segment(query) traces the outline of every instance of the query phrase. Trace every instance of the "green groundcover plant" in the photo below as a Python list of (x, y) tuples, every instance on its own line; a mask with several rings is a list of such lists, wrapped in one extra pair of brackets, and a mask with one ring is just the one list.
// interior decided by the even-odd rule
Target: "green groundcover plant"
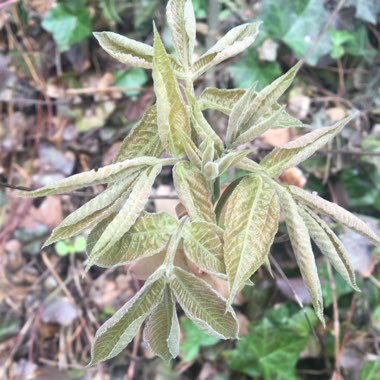
[[(118, 355), (131, 341), (145, 320), (144, 339), (154, 353), (167, 360), (178, 356), (180, 331), (176, 308), (176, 301), (190, 320), (209, 335), (222, 339), (233, 339), (238, 337), (238, 321), (231, 305), (235, 295), (243, 286), (251, 284), (250, 277), (263, 265), (269, 266), (268, 255), (278, 229), (280, 212), (283, 213), (294, 254), (317, 316), (324, 324), (321, 286), (311, 243), (311, 238), (344, 279), (356, 290), (355, 275), (343, 246), (333, 231), (319, 215), (326, 215), (365, 236), (375, 244), (380, 244), (380, 238), (361, 220), (341, 207), (303, 189), (281, 184), (277, 179), (283, 171), (302, 162), (338, 134), (355, 116), (350, 116), (331, 126), (317, 129), (273, 150), (259, 164), (246, 157), (251, 151), (238, 149), (271, 128), (302, 127), (302, 123), (289, 115), (277, 101), (290, 85), (302, 62), (259, 92), (255, 92), (255, 85), (246, 90), (206, 88), (199, 98), (195, 97), (193, 84), (203, 73), (217, 64), (244, 51), (254, 42), (260, 23), (248, 23), (233, 28), (210, 49), (194, 62), (192, 58), (195, 42), (196, 21), (191, 0), (169, 0), (167, 7), (168, 23), (176, 55), (168, 55), (155, 27), (153, 47), (111, 32), (94, 33), (100, 44), (113, 58), (125, 64), (152, 70), (157, 104), (148, 108), (142, 118), (123, 142), (112, 164), (73, 176), (33, 191), (19, 193), (26, 198), (57, 194), (99, 184), (108, 184), (104, 191), (65, 218), (53, 231), (45, 246), (81, 233), (85, 229), (91, 229), (87, 242), (87, 270), (93, 265), (107, 268), (131, 263), (160, 253), (162, 261), (137, 294), (100, 327), (93, 342), (91, 365)], [(187, 214), (178, 220), (166, 213), (148, 213), (144, 211), (153, 183), (164, 165), (172, 165), (175, 188)], [(226, 280), (229, 292), (228, 299), (224, 299), (204, 280), (196, 276), (178, 256), (182, 255), (200, 270)], [(219, 110), (229, 116), (225, 141), (216, 133), (201, 112), (207, 109)], [(230, 168), (244, 169), (248, 174), (231, 183), (222, 194), (219, 189), (220, 176)]]

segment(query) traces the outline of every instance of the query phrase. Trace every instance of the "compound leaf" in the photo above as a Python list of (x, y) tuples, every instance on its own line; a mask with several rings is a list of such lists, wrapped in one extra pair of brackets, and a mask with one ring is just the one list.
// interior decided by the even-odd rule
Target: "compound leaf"
[(174, 300), (170, 288), (166, 284), (163, 294), (162, 300), (154, 309), (145, 326), (144, 333), (144, 340), (148, 345), (153, 353), (159, 356), (164, 360), (168, 361), (172, 358), (175, 358), (179, 352), (179, 337), (180, 329)]
[(229, 199), (225, 216), (224, 249), (224, 255), (227, 273), (229, 288), (229, 292), (228, 305), (232, 303), (233, 298), (239, 290), (246, 282), (253, 273), (264, 263), (269, 251), (278, 228), (279, 214), (279, 205), (277, 195), (271, 186), (259, 177), (253, 177), (249, 176), (244, 178), (236, 187)]
[(211, 195), (205, 178), (202, 173), (189, 162), (181, 161), (174, 166), (173, 175), (174, 183), (180, 199), (187, 211), (192, 221), (198, 220), (202, 221), (206, 221), (211, 223), (215, 223), (215, 216), (211, 199)]
[(324, 214), (336, 220), (349, 228), (366, 237), (376, 245), (380, 245), (380, 237), (374, 232), (370, 228), (366, 223), (348, 211), (336, 204), (328, 201), (314, 194), (294, 186), (290, 186), (289, 188), (293, 196), (301, 203), (320, 213)]
[(100, 327), (96, 333), (92, 348), (91, 354), (92, 358), (89, 366), (93, 365), (101, 361), (109, 359), (117, 355), (129, 344), (136, 334), (141, 325), (151, 311), (162, 299), (162, 295), (165, 284), (165, 276), (164, 278), (165, 269), (161, 267), (151, 275), (138, 293), (132, 298), (108, 320)]
[(173, 277), (171, 280), (170, 285), (178, 302), (181, 306), (188, 318), (192, 320), (198, 327), (209, 335), (222, 339), (236, 338), (238, 333), (238, 323), (234, 312), (231, 307), (226, 308), (225, 301), (218, 293), (213, 290), (211, 286), (204, 281), (192, 274), (178, 267), (174, 267), (173, 272)]
[(156, 106), (150, 106), (145, 112), (142, 118), (131, 131), (123, 141), (113, 161), (114, 163), (137, 157), (147, 156), (154, 157), (159, 157), (164, 151), (158, 132), (157, 121), (157, 113)]
[(167, 19), (173, 43), (177, 51), (180, 62), (187, 68), (191, 63), (194, 49), (196, 35), (196, 22), (192, 2), (191, 0), (170, 0), (167, 5)]
[(128, 38), (119, 34), (112, 32), (95, 32), (94, 35), (103, 49), (110, 55), (121, 63), (128, 65), (150, 69), (152, 68), (153, 54), (153, 48), (148, 45)]
[[(102, 251), (92, 263), (105, 268), (130, 263), (139, 259), (157, 254), (163, 250), (167, 244), (171, 236), (175, 231), (177, 227), (177, 222), (175, 218), (165, 213), (149, 213), (143, 212), (129, 231), (122, 236), (110, 249)], [(91, 261), (93, 248), (107, 227), (114, 219), (117, 214), (112, 214), (107, 218), (100, 222), (91, 232), (87, 240), (87, 253)]]
[(357, 115), (354, 114), (338, 122), (334, 125), (330, 127), (326, 127), (315, 130), (288, 143), (281, 147), (276, 148), (263, 159), (260, 164), (266, 170), (273, 176), (277, 176), (287, 169), (295, 166), (308, 158), (340, 132), (348, 122), (352, 120)]
[(190, 135), (190, 119), (183, 101), (175, 75), (171, 65), (170, 58), (166, 52), (163, 44), (156, 30), (154, 31), (154, 48), (153, 71), (154, 88), (156, 97), (158, 132), (163, 146), (168, 146), (170, 153), (177, 157), (183, 156), (185, 152), (182, 141), (182, 134)]
[(225, 268), (223, 254), (223, 230), (219, 227), (217, 225), (201, 221), (195, 221), (184, 225), (183, 234), (184, 239), (183, 244), (186, 256), (202, 270), (206, 272), (217, 273), (221, 273), (225, 274)]
[(326, 256), (337, 271), (348, 284), (356, 290), (359, 290), (356, 284), (355, 273), (349, 261), (349, 259), (345, 249), (342, 243), (325, 221), (324, 221), (317, 215), (309, 209), (305, 207), (299, 207), (299, 212), (305, 222), (311, 237), (322, 253)]

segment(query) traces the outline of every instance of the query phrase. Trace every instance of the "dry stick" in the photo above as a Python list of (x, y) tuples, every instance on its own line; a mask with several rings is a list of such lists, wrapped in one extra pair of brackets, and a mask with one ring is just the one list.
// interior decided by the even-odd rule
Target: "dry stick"
[(315, 330), (311, 323), (311, 322), (302, 302), (297, 293), (290, 283), (286, 275), (283, 271), (282, 269), (275, 258), (271, 255), (269, 257), (270, 261), (279, 273), (284, 280), (287, 286), (292, 293), (296, 301), (303, 312), (306, 320), (312, 333), (315, 340), (319, 345), (321, 344), (318, 335), (317, 335)]

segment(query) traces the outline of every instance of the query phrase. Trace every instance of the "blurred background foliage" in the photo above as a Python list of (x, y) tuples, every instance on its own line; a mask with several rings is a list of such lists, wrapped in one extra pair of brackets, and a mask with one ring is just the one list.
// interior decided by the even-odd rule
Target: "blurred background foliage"
[[(256, 286), (245, 289), (236, 299), (242, 338), (237, 342), (225, 342), (206, 336), (185, 318), (181, 318), (182, 336), (181, 357), (169, 366), (153, 358), (139, 338), (120, 356), (96, 368), (85, 369), (89, 356), (89, 342), (98, 326), (138, 290), (140, 268), (93, 269), (83, 282), (84, 237), (61, 242), (44, 252), (39, 249), (49, 232), (66, 214), (84, 202), (81, 197), (49, 197), (33, 202), (16, 198), (11, 190), (0, 187), (0, 353), (0, 378), (25, 379), (259, 379), (343, 379), (378, 380), (380, 371), (380, 252), (359, 236), (336, 226), (358, 273), (361, 293), (354, 293), (327, 265), (317, 252), (326, 310), (327, 329), (322, 329), (308, 305), (309, 300), (301, 283), (288, 242), (275, 244), (272, 255), (285, 273), (273, 267), (274, 277), (262, 269), (252, 278)], [(160, 30), (168, 50), (173, 51), (165, 18), (165, 0), (5, 0), (0, 3), (0, 171), (1, 181), (36, 187), (77, 172), (110, 163), (121, 141), (149, 104), (153, 102), (151, 73), (142, 69), (126, 67), (106, 56), (92, 36), (92, 31), (111, 30), (152, 45), (152, 17)], [(259, 20), (263, 22), (258, 40), (241, 56), (220, 65), (211, 76), (198, 82), (197, 95), (209, 85), (224, 88), (247, 87), (256, 81), (258, 90), (264, 87), (313, 49), (286, 98), (289, 112), (314, 128), (334, 123), (355, 108), (361, 112), (355, 128), (346, 128), (341, 136), (298, 169), (289, 171), (282, 177), (283, 181), (308, 188), (363, 216), (379, 232), (380, 196), (380, 2), (376, 0), (193, 0), (197, 21), (197, 56), (205, 52), (213, 38), (241, 23)], [(253, 158), (259, 160), (271, 149), (292, 139), (296, 135), (287, 131), (271, 131), (251, 146), (256, 149)], [(173, 195), (171, 172), (167, 170), (156, 184), (154, 196)], [(150, 208), (173, 213), (176, 199), (154, 199)], [(207, 115), (219, 133), (224, 134), (227, 118), (218, 113)], [(242, 173), (226, 174), (225, 183), (230, 182)], [(225, 283), (214, 284), (223, 295)], [(217, 13), (208, 12), (211, 6)]]

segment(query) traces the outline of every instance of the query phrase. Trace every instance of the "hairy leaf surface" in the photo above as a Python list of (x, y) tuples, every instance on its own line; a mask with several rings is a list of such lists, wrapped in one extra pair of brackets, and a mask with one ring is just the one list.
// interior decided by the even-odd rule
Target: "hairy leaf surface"
[(175, 305), (175, 301), (173, 298), (172, 293), (168, 285), (166, 285), (163, 294), (162, 301), (155, 307), (146, 324), (144, 331), (144, 340), (155, 354), (167, 361), (177, 356), (179, 352), (179, 339), (180, 329)]
[(228, 304), (230, 305), (234, 297), (239, 290), (256, 270), (264, 263), (273, 242), (274, 237), (278, 229), (279, 211), (279, 205), (277, 195), (270, 185), (258, 177), (245, 177), (237, 186), (229, 199), (225, 216), (224, 249), (224, 254), (229, 286), (229, 293)]
[(199, 170), (191, 165), (191, 163), (185, 161), (181, 161), (174, 166), (173, 173), (174, 184), (180, 199), (187, 211), (192, 221), (198, 220), (202, 221), (206, 221), (211, 223), (215, 223), (215, 216), (211, 199), (211, 195), (205, 178)]
[(230, 115), (231, 110), (236, 102), (243, 96), (246, 90), (242, 89), (223, 89), (208, 87), (202, 93), (199, 99), (199, 106), (201, 110), (210, 109), (214, 109), (220, 111), (227, 115)]
[(135, 174), (125, 179), (117, 182), (100, 194), (85, 204), (65, 218), (53, 231), (49, 239), (45, 242), (44, 247), (49, 245), (59, 240), (68, 238), (76, 235), (88, 228), (90, 228), (100, 222), (118, 209), (129, 195), (132, 183), (136, 180), (138, 174)]
[(139, 67), (150, 69), (152, 68), (153, 54), (153, 48), (148, 45), (128, 38), (119, 34), (111, 32), (94, 32), (93, 34), (103, 49), (114, 58), (124, 64)]
[(175, 75), (170, 63), (170, 59), (156, 30), (155, 29), (154, 42), (154, 49), (153, 72), (154, 88), (156, 95), (158, 132), (163, 146), (167, 146), (170, 152), (175, 156), (179, 157), (186, 154), (182, 142), (182, 134), (190, 135), (190, 119), (183, 101)]
[(276, 187), (284, 214), (287, 228), (292, 247), (304, 282), (311, 299), (316, 314), (324, 325), (322, 291), (311, 243), (308, 229), (303, 219), (299, 213), (297, 204), (287, 190), (273, 181), (273, 185)]
[(145, 167), (158, 164), (160, 160), (153, 157), (140, 157), (108, 165), (96, 170), (95, 169), (85, 172), (73, 175), (73, 176), (60, 180), (54, 183), (32, 191), (21, 191), (17, 194), (22, 197), (38, 197), (62, 193), (99, 184), (111, 183), (134, 174)]
[(194, 221), (185, 225), (183, 231), (184, 242), (183, 243), (184, 249), (186, 256), (202, 270), (206, 272), (217, 273), (225, 273), (225, 268), (223, 254), (223, 230), (214, 224), (200, 221)]
[(366, 237), (376, 245), (380, 245), (380, 237), (364, 222), (353, 214), (336, 204), (328, 201), (314, 194), (294, 186), (290, 186), (289, 188), (294, 197), (301, 203), (320, 213), (324, 214), (336, 220), (349, 228)]
[(138, 293), (132, 298), (108, 320), (97, 330), (93, 344), (91, 354), (92, 358), (89, 366), (104, 360), (112, 358), (118, 354), (129, 344), (136, 334), (141, 325), (154, 307), (162, 300), (162, 296), (165, 284), (164, 268), (159, 268), (156, 272), (152, 274)]
[(148, 199), (154, 180), (161, 170), (161, 165), (157, 165), (141, 173), (138, 179), (135, 183), (129, 197), (118, 214), (115, 217), (107, 226), (96, 243), (91, 252), (86, 268), (87, 269), (95, 263), (100, 255), (109, 250), (129, 231), (143, 210)]
[[(149, 213), (143, 212), (129, 231), (122, 236), (110, 249), (104, 250), (94, 259), (93, 263), (101, 267), (111, 267), (130, 263), (139, 259), (157, 254), (163, 250), (167, 244), (171, 236), (175, 231), (177, 227), (177, 222), (175, 218), (165, 213)], [(87, 253), (91, 261), (93, 248), (109, 224), (113, 221), (117, 214), (112, 214), (107, 218), (100, 222), (90, 233), (87, 240)]]
[(297, 165), (308, 158), (340, 132), (348, 122), (352, 120), (356, 115), (355, 114), (342, 120), (330, 127), (326, 127), (315, 130), (292, 141), (279, 148), (276, 148), (263, 159), (260, 164), (263, 168), (267, 170), (271, 175), (276, 176), (280, 175), (284, 170)]
[(173, 43), (176, 49), (180, 61), (185, 67), (189, 67), (191, 63), (195, 44), (196, 22), (192, 2), (191, 0), (170, 0), (167, 5), (167, 19)]
[(236, 338), (238, 333), (238, 323), (234, 312), (231, 307), (226, 308), (225, 301), (218, 293), (213, 290), (211, 286), (204, 281), (178, 267), (174, 267), (173, 274), (174, 276), (171, 280), (170, 285), (178, 302), (181, 306), (188, 318), (192, 320), (197, 326), (208, 334), (221, 339)]
[(337, 271), (349, 285), (351, 285), (355, 290), (359, 290), (356, 284), (355, 274), (343, 245), (339, 239), (327, 224), (317, 215), (309, 209), (305, 207), (299, 207), (299, 211), (307, 226), (311, 237), (322, 253), (326, 256)]
[(113, 161), (114, 163), (137, 157), (146, 156), (155, 157), (159, 157), (164, 151), (158, 132), (157, 121), (157, 113), (156, 106), (152, 106), (147, 109), (142, 118), (131, 131), (123, 141)]
[(232, 29), (225, 35), (211, 48), (205, 53), (194, 63), (193, 68), (195, 74), (195, 78), (197, 78), (207, 70), (221, 62), (242, 52), (255, 41), (261, 22), (257, 23), (249, 23), (240, 25)]

